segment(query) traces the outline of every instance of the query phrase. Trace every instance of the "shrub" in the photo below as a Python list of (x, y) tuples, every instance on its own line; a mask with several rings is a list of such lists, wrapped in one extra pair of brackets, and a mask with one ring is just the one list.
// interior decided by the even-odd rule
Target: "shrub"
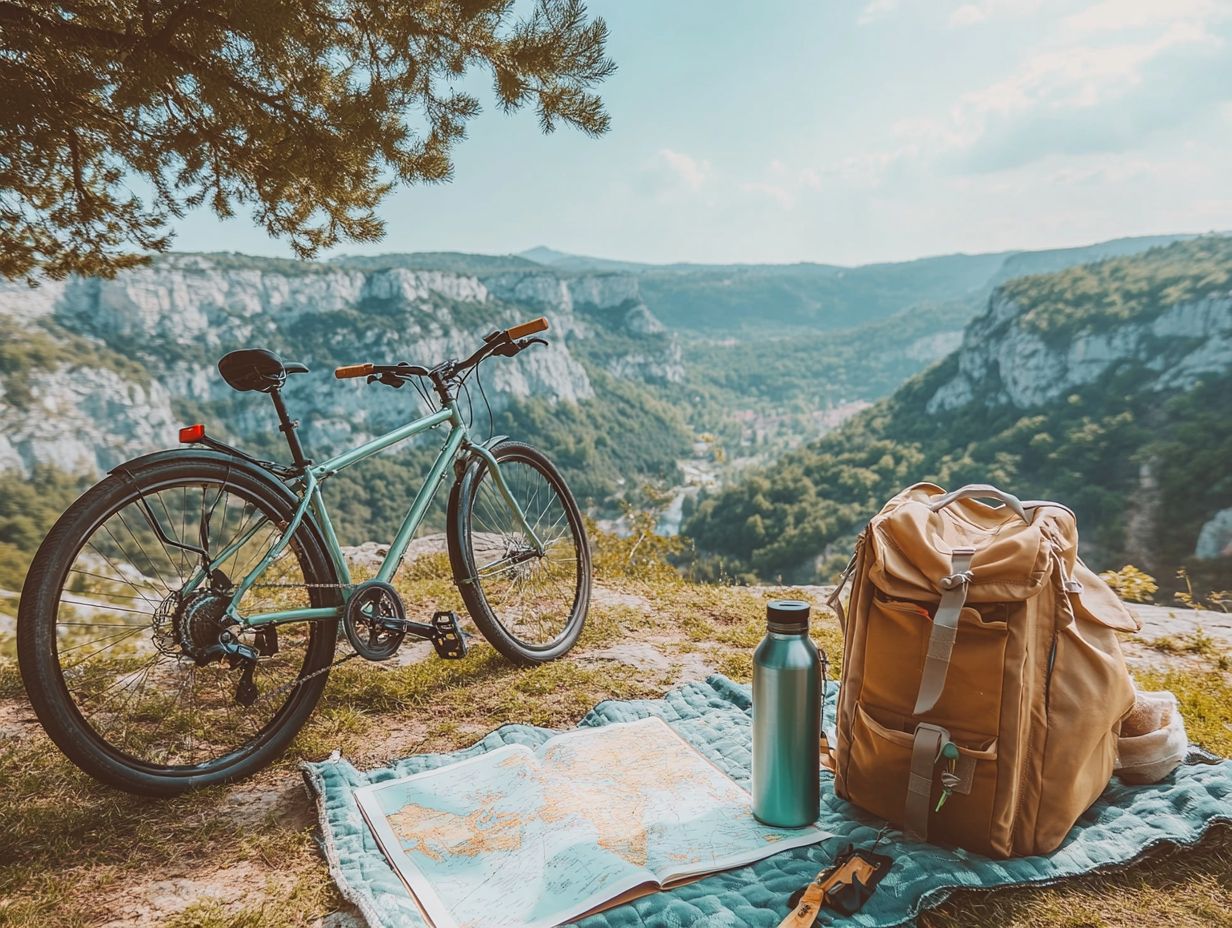
[(1159, 588), (1154, 578), (1132, 565), (1127, 565), (1117, 571), (1105, 571), (1099, 575), (1117, 594), (1123, 601), (1138, 603), (1150, 603), (1154, 594)]

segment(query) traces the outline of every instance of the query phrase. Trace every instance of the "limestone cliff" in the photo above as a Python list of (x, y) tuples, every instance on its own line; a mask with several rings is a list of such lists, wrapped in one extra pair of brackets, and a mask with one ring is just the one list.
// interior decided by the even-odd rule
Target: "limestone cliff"
[[(485, 365), (483, 386), (495, 405), (530, 398), (573, 403), (594, 397), (592, 357), (615, 376), (655, 383), (679, 381), (683, 375), (680, 347), (641, 301), (636, 277), (625, 274), (560, 275), (536, 269), (475, 274), (394, 267), (372, 270), (203, 255), (172, 255), (109, 280), (76, 278), (31, 288), (19, 283), (0, 284), (0, 317), (6, 340), (26, 343), (22, 358), (0, 369), (0, 469), (27, 472), (38, 463), (79, 471), (100, 471), (133, 454), (172, 443), (179, 411), (221, 404), (237, 437), (269, 427), (268, 404), (236, 401), (213, 367), (222, 354), (237, 347), (264, 346), (309, 365), (313, 373), (293, 380), (286, 393), (294, 414), (310, 424), (310, 437), (328, 448), (356, 441), (406, 419), (415, 394), (409, 389), (396, 391), (333, 381), (333, 366), (366, 360), (431, 364), (470, 353), (486, 332), (542, 314), (550, 318), (552, 346)], [(621, 346), (619, 351), (592, 351), (608, 342)]]
[(1062, 341), (1033, 329), (1015, 301), (999, 292), (991, 299), (987, 312), (970, 323), (962, 339), (956, 374), (936, 390), (926, 406), (931, 414), (957, 409), (977, 400), (986, 404), (1003, 404), (1026, 409), (1049, 403), (1080, 387), (1094, 383), (1115, 366), (1132, 361), (1151, 373), (1153, 390), (1188, 389), (1204, 375), (1219, 374), (1232, 369), (1232, 293), (1219, 294), (1168, 307), (1154, 318), (1083, 332)]

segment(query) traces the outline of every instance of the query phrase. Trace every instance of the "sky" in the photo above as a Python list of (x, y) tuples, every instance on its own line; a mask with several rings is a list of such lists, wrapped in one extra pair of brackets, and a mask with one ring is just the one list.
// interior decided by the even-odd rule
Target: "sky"
[[(467, 78), (487, 104), (456, 151), (454, 178), (449, 184), (400, 188), (380, 208), (388, 230), (379, 244), (344, 244), (331, 254), (443, 251), (507, 254), (541, 244), (569, 252), (638, 261), (870, 263), (942, 254), (1069, 246), (1129, 235), (1232, 230), (1232, 0), (764, 0), (590, 0), (590, 11), (605, 18), (618, 71), (601, 88), (613, 128), (597, 140), (565, 127), (543, 136), (530, 109), (506, 116), (492, 106), (485, 76)], [(290, 255), (246, 216), (223, 222), (201, 209), (179, 222), (174, 249)]]

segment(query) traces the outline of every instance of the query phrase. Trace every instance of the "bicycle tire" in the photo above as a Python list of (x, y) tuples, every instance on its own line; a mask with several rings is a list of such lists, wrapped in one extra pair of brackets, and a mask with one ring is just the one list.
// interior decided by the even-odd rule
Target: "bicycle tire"
[[(186, 458), (169, 458), (112, 474), (86, 492), (65, 511), (38, 549), (23, 585), (17, 625), (18, 660), (22, 679), (37, 717), (52, 740), (73, 763), (100, 781), (130, 793), (168, 797), (195, 788), (227, 782), (251, 775), (278, 758), (310, 716), (325, 686), (337, 636), (337, 619), (302, 623), (308, 629), (303, 661), (286, 700), (263, 728), (241, 746), (205, 763), (160, 764), (137, 758), (111, 744), (87, 721), (67, 685), (57, 651), (58, 625), (58, 615), (70, 570), (80, 570), (73, 565), (99, 526), (141, 495), (144, 500), (159, 487), (202, 481), (202, 486), (216, 485), (247, 499), (266, 516), (287, 523), (293, 512), (287, 493), (272, 477), (241, 463)], [(315, 532), (305, 523), (297, 531), (290, 546), (306, 584), (324, 584), (305, 589), (312, 606), (336, 605), (340, 601), (335, 570)], [(295, 673), (293, 656), (288, 669)]]
[[(562, 614), (561, 632), (547, 641), (528, 641), (511, 628), (509, 612), (504, 614), (485, 569), (476, 556), (476, 510), (482, 494), (494, 484), (489, 466), (482, 458), (476, 458), (458, 480), (451, 495), (448, 543), (454, 578), (470, 616), (486, 639), (507, 659), (524, 667), (560, 658), (572, 648), (582, 633), (588, 612), (592, 580), (591, 555), (580, 508), (558, 470), (545, 455), (525, 443), (505, 440), (490, 448), (508, 482), (513, 483), (515, 468), (540, 477), (543, 487), (549, 488), (561, 511), (555, 517), (568, 526), (569, 551), (561, 555), (558, 563), (571, 562), (574, 573), (572, 589), (556, 581), (563, 594), (553, 608)], [(533, 526), (535, 518), (551, 510), (550, 503), (537, 500), (519, 500)], [(527, 571), (543, 568), (553, 557), (551, 552), (542, 559), (526, 559)]]

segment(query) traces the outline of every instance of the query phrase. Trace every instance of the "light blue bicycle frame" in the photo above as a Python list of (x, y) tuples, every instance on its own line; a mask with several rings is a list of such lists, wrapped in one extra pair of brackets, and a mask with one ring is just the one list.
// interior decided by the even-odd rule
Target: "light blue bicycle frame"
[[(227, 606), (227, 614), (246, 627), (336, 618), (340, 617), (341, 607), (304, 608), (245, 615), (239, 612), (238, 603), (265, 570), (283, 553), (311, 509), (342, 587), (344, 599), (349, 596), (352, 581), (320, 488), (324, 481), (342, 470), (402, 441), (447, 423), (451, 426), (447, 437), (400, 527), (374, 579), (389, 583), (400, 565), (407, 548), (442, 482), (462, 449), (481, 456), (491, 470), (496, 486), (537, 555), (544, 555), (543, 544), (531, 527), (521, 507), (510, 491), (495, 457), (488, 448), (470, 441), (468, 430), (455, 404), (450, 403), (439, 411), (406, 424), (357, 447), (306, 469), (295, 488), (300, 498), (296, 511), (277, 541), (254, 568), (239, 583)], [(240, 550), (269, 521), (262, 519), (210, 559), (209, 569), (213, 570)], [(208, 571), (203, 566), (180, 593), (190, 592), (207, 579)]]

